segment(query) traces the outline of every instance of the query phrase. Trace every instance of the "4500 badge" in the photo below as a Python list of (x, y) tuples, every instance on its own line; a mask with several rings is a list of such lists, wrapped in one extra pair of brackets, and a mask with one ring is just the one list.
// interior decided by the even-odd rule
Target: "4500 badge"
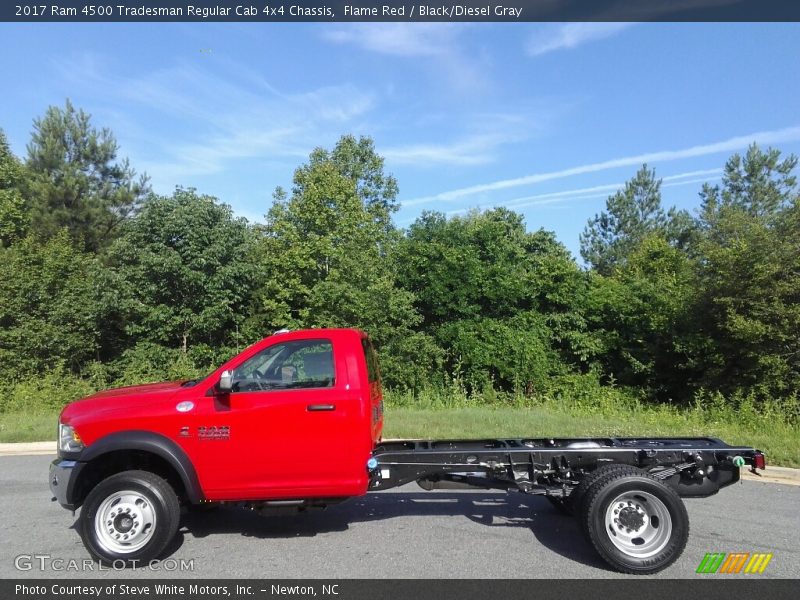
[[(230, 426), (198, 426), (196, 430), (196, 435), (198, 439), (224, 439), (226, 440), (230, 438)], [(178, 436), (182, 438), (192, 437), (191, 428), (188, 426), (181, 426)]]

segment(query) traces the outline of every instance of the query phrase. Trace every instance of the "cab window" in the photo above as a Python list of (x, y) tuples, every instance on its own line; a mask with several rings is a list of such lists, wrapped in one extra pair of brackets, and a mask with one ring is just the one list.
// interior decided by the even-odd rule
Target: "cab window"
[(335, 374), (332, 343), (327, 340), (300, 340), (281, 343), (270, 346), (249, 359), (234, 370), (232, 392), (271, 391), (275, 390), (334, 387), (335, 382)]

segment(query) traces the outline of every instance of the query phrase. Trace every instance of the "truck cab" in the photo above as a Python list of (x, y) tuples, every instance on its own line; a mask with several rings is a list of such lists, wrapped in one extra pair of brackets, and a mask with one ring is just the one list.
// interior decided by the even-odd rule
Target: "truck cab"
[(341, 498), (366, 493), (368, 485), (367, 462), (375, 445), (380, 442), (383, 423), (383, 401), (378, 364), (368, 335), (356, 329), (315, 329), (277, 332), (246, 349), (200, 380), (153, 384), (108, 390), (70, 404), (61, 412), (59, 458), (52, 465), (51, 488), (59, 503), (73, 510), (81, 505), (94, 485), (117, 469), (156, 468), (167, 480), (174, 483), (181, 499), (189, 502), (314, 498)]

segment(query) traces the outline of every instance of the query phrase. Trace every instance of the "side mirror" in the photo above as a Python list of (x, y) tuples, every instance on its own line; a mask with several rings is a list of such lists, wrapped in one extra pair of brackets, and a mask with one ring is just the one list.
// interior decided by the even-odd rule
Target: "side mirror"
[(219, 390), (222, 392), (231, 392), (233, 384), (233, 374), (231, 370), (226, 370), (222, 372), (219, 382)]

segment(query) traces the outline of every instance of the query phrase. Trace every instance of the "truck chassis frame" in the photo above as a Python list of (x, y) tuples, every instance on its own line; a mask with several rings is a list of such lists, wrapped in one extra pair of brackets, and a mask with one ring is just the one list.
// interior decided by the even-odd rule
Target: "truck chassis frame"
[(368, 464), (370, 491), (384, 490), (415, 481), (424, 489), (474, 488), (514, 490), (533, 495), (545, 496), (560, 511), (577, 517), (584, 536), (607, 563), (619, 571), (634, 574), (651, 574), (662, 570), (678, 559), (686, 544), (689, 532), (689, 519), (682, 497), (707, 497), (740, 480), (740, 468), (748, 464), (753, 472), (765, 468), (765, 457), (758, 449), (731, 446), (715, 438), (609, 438), (582, 438), (455, 440), (400, 440), (383, 442), (376, 447)]
[(639, 468), (671, 486), (683, 497), (707, 497), (740, 479), (739, 467), (747, 463), (755, 473), (756, 467), (763, 468), (764, 458), (760, 451), (745, 447), (733, 447), (716, 438), (527, 438), (471, 440), (396, 440), (383, 442), (374, 449), (370, 472), (370, 491), (384, 490), (416, 481), (425, 489), (475, 487), (494, 489), (517, 489), (524, 493), (566, 498), (586, 474), (606, 464), (623, 464)]

